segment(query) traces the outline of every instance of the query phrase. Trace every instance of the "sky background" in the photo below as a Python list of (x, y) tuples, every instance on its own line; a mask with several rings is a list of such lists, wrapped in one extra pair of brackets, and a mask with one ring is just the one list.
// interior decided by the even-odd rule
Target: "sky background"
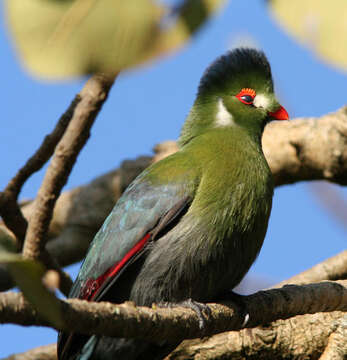
[[(125, 159), (132, 159), (140, 155), (150, 154), (154, 145), (168, 139), (176, 139), (182, 124), (194, 100), (198, 83), (203, 71), (214, 59), (242, 41), (253, 43), (264, 50), (271, 64), (278, 97), (292, 118), (304, 116), (319, 116), (336, 110), (346, 103), (346, 73), (324, 63), (286, 34), (273, 18), (263, 0), (233, 0), (203, 28), (197, 36), (179, 53), (140, 69), (126, 73), (119, 77), (109, 97), (92, 130), (92, 136), (80, 155), (68, 182), (66, 190), (88, 182), (96, 177), (118, 166)], [(264, 278), (273, 283), (283, 280), (314, 265), (346, 248), (346, 226), (324, 207), (317, 198), (317, 191), (326, 191), (324, 187), (314, 188), (308, 182), (276, 188), (269, 228), (263, 248), (258, 259), (249, 274), (255, 278)], [(0, 184), (1, 190), (40, 144), (44, 135), (50, 132), (61, 114), (84, 83), (85, 79), (61, 83), (50, 83), (35, 79), (23, 69), (15, 53), (7, 30), (2, 6), (4, 0), (0, 0), (0, 58), (2, 71), (0, 152), (4, 169), (0, 173)], [(54, 342), (57, 334), (53, 330), (33, 327), (25, 328), (9, 325), (0, 325), (0, 357), (19, 352), (41, 345)], [(23, 189), (21, 198), (34, 198), (44, 175), (42, 171), (32, 176)], [(339, 198), (347, 201), (347, 191), (336, 186)], [(72, 275), (76, 277), (77, 265), (71, 267)]]

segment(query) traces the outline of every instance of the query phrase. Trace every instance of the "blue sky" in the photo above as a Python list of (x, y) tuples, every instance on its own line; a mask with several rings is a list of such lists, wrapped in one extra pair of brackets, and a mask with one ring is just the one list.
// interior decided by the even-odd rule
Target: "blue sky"
[[(175, 139), (194, 99), (200, 76), (208, 64), (242, 38), (249, 38), (265, 51), (271, 64), (278, 96), (292, 117), (307, 116), (319, 116), (336, 110), (346, 103), (346, 74), (322, 62), (283, 31), (270, 15), (263, 0), (232, 0), (224, 10), (211, 20), (198, 36), (179, 53), (137, 70), (123, 74), (117, 81), (106, 104), (93, 127), (92, 136), (80, 156), (67, 185), (67, 189), (88, 182), (97, 176), (117, 167), (122, 160), (150, 153), (155, 144), (168, 139)], [(2, 111), (0, 141), (3, 170), (0, 174), (1, 189), (40, 144), (44, 135), (50, 132), (56, 121), (83, 84), (85, 79), (62, 83), (49, 83), (35, 79), (23, 69), (14, 51), (5, 25), (3, 9), (0, 9), (0, 42), (2, 71)], [(268, 232), (264, 246), (256, 263), (250, 273), (277, 282), (306, 269), (346, 248), (346, 233), (342, 225), (331, 214), (321, 207), (307, 182), (278, 188), (275, 193), (273, 209)], [(52, 330), (36, 328), (22, 328), (10, 325), (0, 325), (0, 357), (55, 341), (56, 335)], [(23, 189), (21, 198), (33, 198), (41, 184), (43, 171), (33, 176)], [(341, 195), (347, 202), (347, 191), (339, 189)], [(77, 267), (73, 265), (72, 270), (75, 277)]]

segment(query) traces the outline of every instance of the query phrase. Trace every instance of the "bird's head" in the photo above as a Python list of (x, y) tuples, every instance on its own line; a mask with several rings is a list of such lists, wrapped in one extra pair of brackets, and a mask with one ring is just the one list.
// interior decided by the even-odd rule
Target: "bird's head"
[(201, 79), (196, 100), (183, 128), (180, 140), (181, 145), (185, 144), (192, 138), (213, 128), (220, 127), (228, 128), (236, 126), (242, 127), (256, 136), (260, 137), (266, 123), (272, 120), (288, 120), (288, 114), (275, 97), (270, 66), (264, 53), (255, 49), (241, 48), (231, 51), (220, 57), (208, 67)]

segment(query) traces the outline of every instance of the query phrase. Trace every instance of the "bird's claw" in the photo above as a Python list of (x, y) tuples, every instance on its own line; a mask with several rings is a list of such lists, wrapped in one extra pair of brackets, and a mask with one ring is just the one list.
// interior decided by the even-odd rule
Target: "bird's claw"
[[(199, 319), (199, 329), (201, 330), (205, 330), (206, 328), (206, 318), (208, 318), (212, 313), (211, 308), (207, 305), (206, 304), (195, 301), (190, 298), (180, 303), (181, 306), (189, 308), (195, 311)], [(203, 314), (205, 313), (206, 315)]]
[(155, 305), (159, 306), (157, 307), (170, 308), (177, 307), (179, 306), (193, 310), (197, 315), (199, 320), (199, 329), (201, 330), (205, 330), (206, 328), (206, 319), (210, 316), (212, 312), (209, 306), (203, 303), (198, 302), (193, 300), (190, 298), (186, 300), (183, 300), (185, 301), (175, 303), (171, 302), (161, 302)]

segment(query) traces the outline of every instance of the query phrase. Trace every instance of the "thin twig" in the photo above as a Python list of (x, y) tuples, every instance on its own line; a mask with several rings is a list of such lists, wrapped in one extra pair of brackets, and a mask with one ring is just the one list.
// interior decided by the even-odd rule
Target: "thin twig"
[(328, 280), (343, 280), (347, 278), (347, 250), (346, 250), (324, 261), (301, 273), (279, 283), (273, 286), (272, 288), (278, 288), (288, 284), (293, 284), (300, 285)]
[(18, 197), (22, 187), (29, 177), (34, 173), (41, 169), (44, 164), (46, 163), (53, 153), (56, 146), (62, 137), (72, 117), (74, 110), (80, 99), (79, 95), (77, 95), (68, 108), (65, 113), (61, 116), (54, 129), (50, 134), (45, 137), (42, 143), (35, 153), (31, 156), (25, 164), (9, 182), (4, 191), (0, 195), (0, 213), (6, 226), (14, 233), (17, 239), (17, 246), (18, 250), (21, 250), (24, 240), (27, 228), (27, 221), (24, 217), (17, 203)]
[(114, 80), (114, 76), (109, 76), (98, 74), (90, 78), (80, 93), (80, 100), (75, 108), (73, 116), (62, 138), (55, 149), (54, 155), (45, 175), (44, 179), (34, 203), (34, 207), (33, 214), (29, 223), (23, 250), (23, 256), (32, 259), (39, 259), (45, 247), (46, 241), (46, 235), (53, 212), (55, 203), (62, 189), (66, 182), (79, 153), (89, 138), (91, 127), (106, 98)]
[(51, 345), (46, 345), (35, 348), (25, 352), (12, 355), (5, 358), (2, 360), (56, 360), (57, 358), (57, 348), (56, 344), (49, 344)]
[(62, 293), (67, 297), (73, 284), (73, 282), (69, 274), (64, 271), (59, 265), (57, 261), (45, 250), (44, 250), (41, 257), (42, 260), (47, 269), (51, 269), (56, 271), (59, 275), (59, 288)]

